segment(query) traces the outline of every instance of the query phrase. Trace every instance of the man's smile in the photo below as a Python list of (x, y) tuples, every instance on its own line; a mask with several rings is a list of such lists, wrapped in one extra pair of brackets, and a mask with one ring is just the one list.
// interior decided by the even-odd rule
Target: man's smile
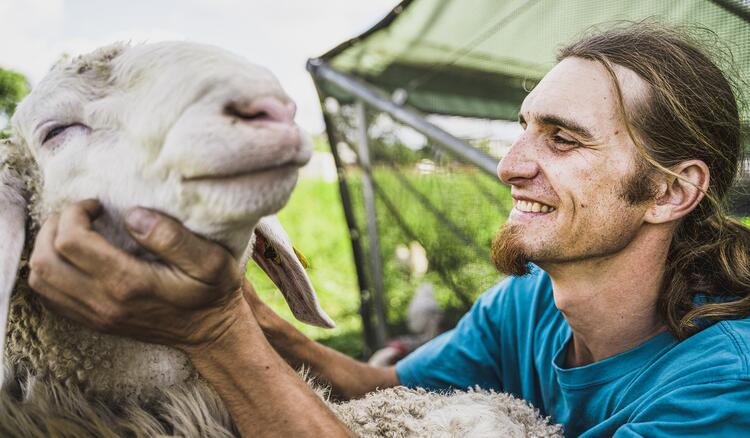
[(517, 200), (514, 207), (518, 211), (530, 213), (530, 212), (537, 213), (547, 213), (555, 211), (555, 208), (551, 206), (535, 201)]

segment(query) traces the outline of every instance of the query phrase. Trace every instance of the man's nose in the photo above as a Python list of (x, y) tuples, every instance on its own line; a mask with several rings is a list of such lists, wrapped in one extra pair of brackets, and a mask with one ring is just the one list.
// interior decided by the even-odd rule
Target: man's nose
[(523, 181), (533, 179), (539, 171), (538, 167), (538, 163), (535, 156), (535, 147), (522, 135), (510, 148), (507, 154), (501, 160), (498, 165), (497, 172), (499, 179), (504, 183), (510, 185), (517, 185)]

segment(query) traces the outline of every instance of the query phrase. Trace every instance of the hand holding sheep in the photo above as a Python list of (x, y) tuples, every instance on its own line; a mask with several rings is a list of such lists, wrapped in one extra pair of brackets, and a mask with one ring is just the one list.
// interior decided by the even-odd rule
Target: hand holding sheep
[(114, 247), (92, 229), (92, 222), (101, 212), (101, 205), (92, 199), (75, 204), (47, 220), (39, 232), (31, 259), (30, 285), (45, 298), (48, 304), (60, 313), (98, 330), (128, 336), (144, 341), (166, 344), (186, 351), (209, 343), (234, 321), (232, 310), (242, 301), (241, 288), (243, 277), (230, 253), (219, 245), (196, 236), (171, 219), (145, 209), (134, 209), (127, 217), (128, 230), (136, 241), (166, 263), (145, 261), (134, 257)]

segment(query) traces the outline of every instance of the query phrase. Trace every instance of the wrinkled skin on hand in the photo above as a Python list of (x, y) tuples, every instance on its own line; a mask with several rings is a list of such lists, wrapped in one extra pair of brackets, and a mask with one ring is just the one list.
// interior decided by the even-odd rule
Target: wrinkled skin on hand
[(30, 284), (43, 298), (46, 304), (55, 311), (99, 331), (125, 336), (148, 342), (168, 345), (186, 351), (202, 348), (215, 342), (239, 316), (237, 310), (243, 301), (242, 288), (244, 277), (231, 254), (223, 247), (193, 234), (173, 219), (150, 210), (138, 208), (130, 211), (127, 217), (128, 230), (137, 242), (156, 256), (157, 262), (138, 259), (113, 246), (93, 230), (92, 223), (101, 213), (101, 206), (96, 200), (86, 200), (74, 204), (46, 221), (39, 232), (30, 261)]

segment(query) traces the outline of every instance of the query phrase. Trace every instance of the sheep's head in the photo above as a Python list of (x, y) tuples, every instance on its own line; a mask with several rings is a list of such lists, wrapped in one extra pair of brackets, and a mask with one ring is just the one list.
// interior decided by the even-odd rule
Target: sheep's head
[[(222, 243), (239, 257), (245, 248), (252, 229), (259, 219), (280, 209), (287, 200), (296, 181), (297, 168), (308, 161), (311, 151), (310, 143), (294, 123), (294, 105), (270, 72), (214, 47), (183, 43), (162, 43), (130, 47), (111, 46), (72, 60), (59, 62), (20, 105), (13, 119), (13, 129), (21, 143), (28, 148), (43, 173), (38, 209), (42, 217), (77, 199), (99, 198), (113, 222), (119, 220), (124, 209), (137, 205), (159, 209), (181, 220), (191, 229)], [(131, 250), (134, 243), (124, 240), (115, 243)], [(113, 239), (126, 239), (126, 233), (109, 234)]]
[[(280, 287), (296, 316), (307, 323), (331, 327), (333, 323), (318, 305), (310, 285), (285, 236), (271, 215), (285, 204), (295, 184), (299, 167), (307, 162), (311, 154), (311, 143), (294, 123), (295, 106), (269, 71), (215, 47), (183, 42), (173, 42), (131, 46), (116, 44), (79, 57), (61, 60), (18, 107), (12, 121), (14, 144), (0, 151), (0, 163), (6, 162), (6, 171), (0, 170), (0, 204), (18, 206), (17, 198), (2, 202), (24, 180), (13, 160), (37, 167), (39, 178), (26, 178), (25, 188), (36, 222), (75, 201), (94, 197), (103, 203), (105, 214), (93, 225), (113, 243), (137, 255), (140, 249), (124, 230), (123, 217), (126, 210), (136, 206), (151, 207), (175, 217), (196, 233), (221, 243), (239, 259), (248, 246), (252, 251), (254, 228), (263, 247), (257, 259)], [(263, 250), (276, 243), (273, 260), (262, 257)], [(297, 263), (289, 272), (278, 260)], [(0, 214), (0, 222), (7, 221), (10, 214)]]

